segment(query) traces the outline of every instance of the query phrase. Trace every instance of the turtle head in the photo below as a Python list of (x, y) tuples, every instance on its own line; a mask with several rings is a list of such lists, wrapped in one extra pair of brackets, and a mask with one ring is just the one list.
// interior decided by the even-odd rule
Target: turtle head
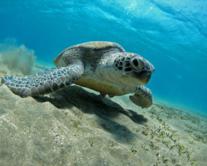
[(139, 83), (142, 84), (146, 84), (150, 79), (152, 74), (155, 69), (153, 65), (147, 60), (141, 56), (137, 54), (133, 53), (129, 53), (123, 52), (124, 53), (120, 53), (120, 55), (115, 59), (114, 64), (115, 68), (120, 71), (122, 72), (122, 74), (127, 76), (128, 77), (133, 77), (133, 79), (138, 80)]

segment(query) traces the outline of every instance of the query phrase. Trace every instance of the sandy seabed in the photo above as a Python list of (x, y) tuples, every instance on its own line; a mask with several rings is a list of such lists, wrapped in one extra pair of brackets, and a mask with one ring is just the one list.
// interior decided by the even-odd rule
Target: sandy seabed
[[(36, 98), (22, 98), (13, 94), (5, 85), (0, 86), (0, 166), (166, 166), (189, 166), (193, 165), (198, 166), (206, 166), (207, 160), (207, 118), (166, 106), (155, 104), (151, 107), (147, 109), (142, 109), (133, 104), (129, 101), (128, 96), (116, 97), (109, 99), (102, 100), (96, 92), (77, 86), (72, 86), (67, 89), (61, 90), (52, 94)], [(0, 71), (0, 75), (4, 75), (5, 71)]]

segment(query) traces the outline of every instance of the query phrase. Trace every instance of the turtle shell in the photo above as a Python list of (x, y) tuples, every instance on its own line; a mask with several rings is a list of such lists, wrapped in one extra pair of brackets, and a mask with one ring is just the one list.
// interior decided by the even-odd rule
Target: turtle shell
[(55, 64), (58, 66), (66, 66), (75, 60), (80, 59), (86, 63), (96, 63), (98, 59), (100, 59), (104, 53), (124, 52), (125, 51), (123, 47), (117, 43), (105, 41), (93, 41), (91, 42), (87, 42), (71, 46), (67, 48), (60, 53), (55, 60)]

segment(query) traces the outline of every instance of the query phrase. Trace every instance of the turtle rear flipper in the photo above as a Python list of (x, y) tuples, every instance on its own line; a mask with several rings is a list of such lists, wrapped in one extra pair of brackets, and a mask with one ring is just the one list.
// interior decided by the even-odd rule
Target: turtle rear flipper
[(83, 74), (84, 70), (83, 64), (81, 62), (79, 63), (71, 64), (71, 65), (64, 67), (54, 69), (50, 70), (34, 75), (22, 77), (8, 76), (4, 76), (1, 81), (1, 82), (9, 87), (14, 93), (23, 97), (32, 96), (36, 96), (48, 93), (59, 89), (69, 85), (79, 78)]
[(133, 96), (129, 96), (130, 100), (135, 104), (143, 108), (147, 108), (151, 106), (152, 104), (152, 95), (151, 91), (147, 88), (143, 86), (138, 86), (136, 89), (136, 91), (134, 95)]

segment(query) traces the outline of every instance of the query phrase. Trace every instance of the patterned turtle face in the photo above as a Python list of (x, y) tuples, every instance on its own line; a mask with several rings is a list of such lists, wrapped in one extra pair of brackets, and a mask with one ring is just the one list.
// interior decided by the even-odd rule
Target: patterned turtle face
[(141, 56), (134, 53), (129, 53), (123, 52), (125, 53), (119, 53), (119, 55), (116, 59), (114, 63), (115, 68), (122, 72), (125, 75), (127, 75), (135, 78), (139, 80), (142, 84), (146, 84), (149, 81), (152, 74), (154, 70), (155, 70), (153, 65), (147, 60), (145, 59)]

